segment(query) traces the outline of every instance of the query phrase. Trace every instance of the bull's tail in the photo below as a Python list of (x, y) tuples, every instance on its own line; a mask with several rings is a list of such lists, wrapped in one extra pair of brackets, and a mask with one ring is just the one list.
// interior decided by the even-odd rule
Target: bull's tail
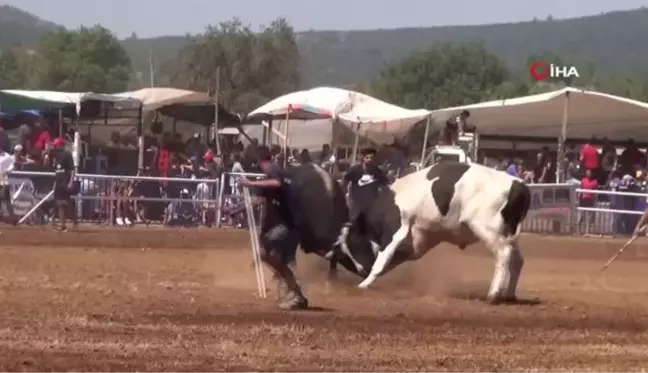
[(514, 238), (518, 236), (521, 230), (522, 224), (529, 210), (531, 202), (531, 193), (527, 185), (515, 180), (512, 184), (509, 192), (506, 204), (500, 213), (504, 222), (502, 235), (505, 237), (510, 238)]

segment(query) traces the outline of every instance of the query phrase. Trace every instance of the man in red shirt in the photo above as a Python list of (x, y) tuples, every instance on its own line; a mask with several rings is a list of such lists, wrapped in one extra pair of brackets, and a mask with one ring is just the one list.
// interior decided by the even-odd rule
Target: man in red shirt
[(581, 166), (586, 170), (590, 170), (593, 177), (595, 178), (599, 168), (600, 163), (598, 150), (589, 142), (584, 144), (580, 151), (580, 162)]
[[(598, 183), (597, 179), (593, 175), (592, 169), (586, 169), (585, 173), (585, 177), (581, 180), (580, 184), (580, 188), (588, 190), (594, 190), (598, 188)], [(580, 196), (580, 207), (594, 207), (595, 203), (595, 195), (592, 193), (582, 192)], [(591, 224), (593, 223), (594, 213), (591, 211), (584, 211), (581, 215), (579, 223), (582, 223), (583, 217), (585, 217), (586, 223), (586, 232), (588, 232)]]
[(32, 134), (33, 138), (33, 142), (32, 142), (34, 149), (38, 151), (38, 152), (42, 152), (45, 148), (47, 143), (51, 142), (51, 136), (48, 130), (47, 125), (38, 123), (35, 124), (34, 130)]

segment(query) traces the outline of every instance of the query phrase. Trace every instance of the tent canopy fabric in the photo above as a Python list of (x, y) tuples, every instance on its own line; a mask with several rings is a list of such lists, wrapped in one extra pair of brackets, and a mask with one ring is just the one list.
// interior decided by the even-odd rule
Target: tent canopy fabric
[(547, 137), (560, 138), (565, 108), (567, 116), (567, 138), (576, 139), (588, 139), (594, 136), (599, 138), (606, 137), (612, 140), (625, 140), (629, 138), (644, 141), (648, 140), (648, 103), (633, 100), (626, 98), (598, 92), (567, 87), (556, 91), (511, 99), (499, 100), (437, 110), (431, 113), (433, 128), (441, 129), (449, 117), (457, 114), (463, 110), (470, 110), (469, 124), (476, 125), (478, 134), (487, 135), (510, 136)]
[(107, 94), (100, 94), (89, 92), (67, 92), (45, 91), (21, 90), (0, 90), (0, 109), (6, 112), (16, 112), (28, 109), (44, 109), (59, 108), (71, 106), (75, 106), (78, 115), (81, 111), (81, 106), (84, 101), (94, 101), (109, 102), (130, 105), (139, 105), (140, 101), (133, 98)]
[[(214, 107), (212, 98), (207, 93), (173, 88), (145, 88), (135, 91), (119, 93), (116, 96), (136, 98), (141, 101), (143, 106), (143, 112), (147, 114), (159, 110), (163, 115), (171, 117), (181, 121), (186, 121), (210, 125), (214, 120)], [(227, 124), (239, 124), (240, 120), (239, 116), (227, 110), (219, 103), (219, 122)]]
[(371, 137), (371, 132), (395, 134), (406, 132), (414, 124), (427, 117), (430, 112), (424, 109), (412, 110), (393, 105), (361, 93), (332, 87), (319, 87), (308, 90), (291, 93), (275, 99), (249, 113), (244, 119), (244, 123), (256, 123), (270, 118), (283, 119), (290, 113), (290, 119), (305, 120), (323, 118), (335, 118), (347, 126), (354, 124), (361, 123), (360, 134)]

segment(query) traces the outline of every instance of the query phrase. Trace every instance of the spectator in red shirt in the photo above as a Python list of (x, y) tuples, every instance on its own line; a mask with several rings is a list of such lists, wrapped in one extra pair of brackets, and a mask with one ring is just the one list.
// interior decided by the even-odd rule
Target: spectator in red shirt
[[(591, 169), (586, 169), (585, 174), (583, 178), (580, 183), (580, 188), (588, 190), (594, 190), (598, 188), (598, 182), (596, 178), (595, 178)], [(595, 203), (595, 195), (592, 193), (582, 192), (580, 198), (580, 207), (594, 207)], [(586, 231), (589, 231), (589, 226), (593, 221), (594, 213), (591, 211), (586, 211), (581, 214), (580, 220), (579, 218), (581, 224), (584, 216), (586, 220), (587, 227)]]
[(35, 129), (33, 135), (33, 139), (34, 149), (40, 152), (44, 150), (46, 146), (51, 140), (51, 136), (46, 125), (42, 125), (36, 122)]
[(589, 142), (585, 143), (580, 151), (580, 162), (582, 167), (586, 170), (592, 171), (592, 174), (595, 178), (600, 165), (599, 158), (599, 154), (597, 149)]

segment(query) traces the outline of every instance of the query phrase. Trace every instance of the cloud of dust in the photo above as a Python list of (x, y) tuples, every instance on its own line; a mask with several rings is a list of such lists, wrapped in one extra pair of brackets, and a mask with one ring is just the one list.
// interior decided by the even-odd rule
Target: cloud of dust
[[(474, 247), (462, 251), (451, 245), (440, 245), (418, 260), (404, 263), (378, 279), (372, 286), (373, 291), (400, 298), (422, 297), (472, 299), (482, 299), (487, 292), (492, 272), (492, 258), (472, 254), (480, 248)], [(200, 271), (205, 275), (213, 278), (214, 285), (219, 288), (256, 291), (256, 280), (251, 250), (242, 250), (205, 251)], [(362, 295), (364, 291), (356, 287), (363, 279), (339, 266), (337, 279), (332, 282), (328, 280), (329, 262), (319, 256), (298, 251), (297, 260), (297, 277), (307, 293), (318, 292), (335, 293), (346, 296)], [(271, 271), (264, 266), (265, 281), (269, 292), (273, 292), (276, 286)]]
[[(482, 297), (487, 292), (492, 268), (489, 258), (482, 258), (467, 254), (450, 245), (441, 245), (426, 254), (423, 258), (416, 261), (408, 262), (402, 264), (377, 280), (371, 287), (377, 291), (400, 297), (412, 297), (431, 296), (437, 298), (466, 298), (470, 299)], [(298, 257), (298, 275), (303, 284), (311, 289), (326, 283), (329, 265), (328, 261), (317, 256), (300, 253)], [(362, 278), (345, 270), (340, 267), (336, 281), (331, 286), (336, 290), (348, 295), (362, 290), (356, 288)], [(474, 250), (479, 248), (468, 248)]]

